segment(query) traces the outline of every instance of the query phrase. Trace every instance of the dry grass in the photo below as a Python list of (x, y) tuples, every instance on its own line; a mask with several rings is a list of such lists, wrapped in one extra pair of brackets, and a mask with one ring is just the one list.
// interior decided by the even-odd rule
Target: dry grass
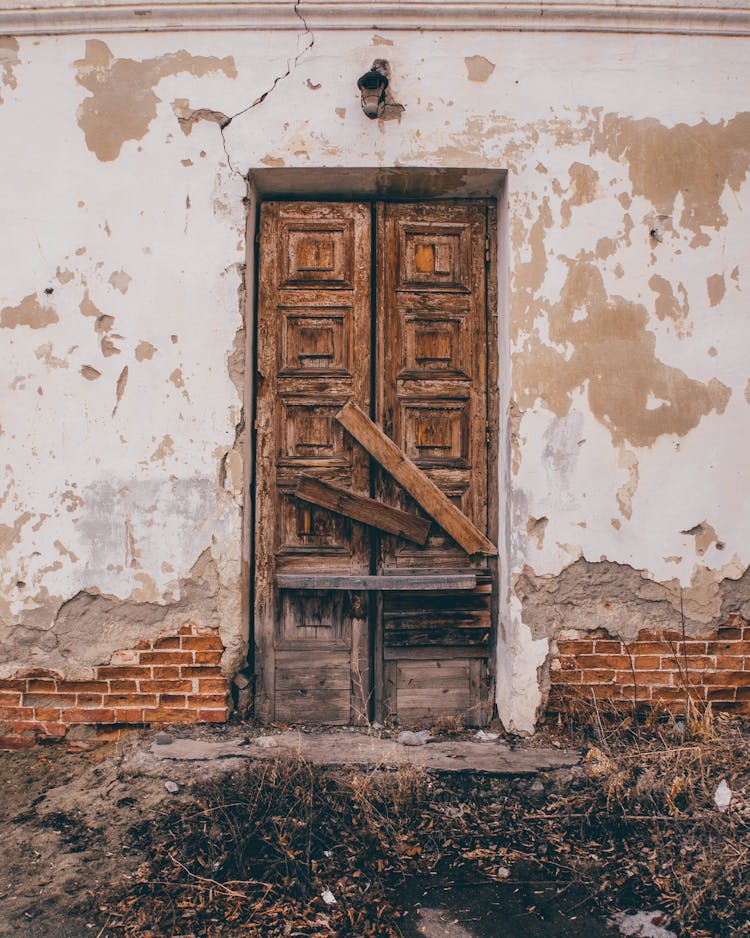
[[(690, 705), (685, 726), (661, 714), (645, 720), (599, 711), (579, 715), (576, 729), (592, 738), (580, 772), (549, 775), (541, 792), (519, 779), (494, 779), (470, 774), (433, 776), (407, 766), (396, 771), (326, 770), (295, 760), (248, 765), (244, 771), (195, 788), (191, 806), (173, 807), (138, 832), (139, 846), (151, 855), (128, 893), (102, 905), (109, 922), (103, 935), (149, 938), (187, 935), (216, 936), (399, 936), (403, 912), (398, 903), (404, 882), (417, 873), (431, 873), (438, 882), (468, 885), (495, 880), (499, 889), (538, 879), (578, 892), (603, 914), (616, 910), (666, 909), (682, 936), (750, 936), (750, 727)], [(735, 793), (727, 811), (719, 813), (712, 796), (723, 777)], [(337, 904), (327, 906), (320, 894), (330, 888)]]
[[(170, 811), (138, 833), (141, 845), (151, 852), (151, 861), (143, 866), (129, 894), (105, 909), (109, 917), (106, 934), (144, 937), (193, 934), (210, 937), (221, 935), (246, 936), (330, 935), (397, 936), (400, 913), (390, 898), (420, 852), (410, 820), (426, 798), (431, 783), (425, 775), (409, 766), (397, 772), (344, 772), (335, 774), (294, 758), (246, 766), (245, 771), (196, 788), (192, 806)], [(327, 905), (320, 894), (330, 888), (337, 904)]]

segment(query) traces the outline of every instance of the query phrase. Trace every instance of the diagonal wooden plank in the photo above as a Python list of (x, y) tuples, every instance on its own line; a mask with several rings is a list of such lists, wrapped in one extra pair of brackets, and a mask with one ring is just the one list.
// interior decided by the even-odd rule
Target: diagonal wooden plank
[(429, 477), (406, 456), (403, 452), (351, 399), (335, 417), (345, 428), (403, 487), (432, 518), (469, 554), (481, 553), (495, 556), (498, 550), (447, 497)]
[(325, 482), (309, 474), (302, 474), (295, 488), (294, 495), (298, 498), (415, 542), (422, 545), (426, 542), (431, 522), (414, 514), (397, 509), (351, 491)]

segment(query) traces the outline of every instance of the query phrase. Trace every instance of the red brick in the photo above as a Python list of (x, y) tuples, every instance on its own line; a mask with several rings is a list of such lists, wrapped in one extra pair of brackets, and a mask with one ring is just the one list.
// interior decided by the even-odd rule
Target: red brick
[(180, 671), (183, 678), (191, 678), (195, 677), (202, 678), (216, 678), (221, 677), (221, 671), (219, 667), (211, 666), (204, 666), (196, 665), (194, 666), (181, 666)]
[(109, 666), (97, 667), (97, 677), (104, 679), (136, 679), (145, 678), (147, 679), (151, 677), (151, 668), (144, 666), (135, 666), (131, 665), (115, 666)]
[(107, 707), (121, 708), (154, 707), (158, 705), (158, 699), (156, 694), (114, 694), (105, 696), (104, 705)]
[(64, 718), (67, 723), (74, 724), (85, 724), (110, 723), (114, 721), (114, 711), (111, 709), (79, 709), (73, 708), (65, 712)]
[(192, 652), (186, 651), (151, 651), (142, 653), (140, 659), (142, 664), (164, 664), (162, 665), (190, 664), (194, 661)]
[(77, 697), (73, 694), (56, 694), (50, 695), (25, 694), (21, 703), (25, 706), (50, 707), (74, 705)]
[(4, 679), (0, 680), (0, 692), (7, 692), (24, 691), (26, 688), (27, 682), (25, 678), (20, 678), (18, 679)]
[(708, 688), (706, 694), (707, 699), (713, 702), (733, 702), (736, 698), (736, 689), (733, 687), (723, 687), (721, 688)]
[(660, 642), (640, 642), (640, 641), (624, 645), (625, 653), (639, 654), (668, 655), (672, 653), (670, 648), (666, 643)]
[(61, 722), (45, 722), (40, 723), (42, 730), (42, 735), (53, 738), (61, 738), (66, 735), (68, 728), (66, 724)]
[[(623, 696), (621, 687), (613, 684), (607, 685), (599, 685), (594, 688), (596, 699), (621, 699)], [(589, 691), (588, 698), (591, 699), (591, 695)], [(583, 699), (586, 699), (585, 694)]]
[(610, 640), (597, 640), (595, 643), (595, 652), (598, 654), (621, 654), (623, 650), (622, 644), (620, 641)]
[(602, 668), (619, 670), (629, 668), (630, 664), (630, 660), (628, 656), (624, 655), (582, 655), (578, 657), (578, 663), (581, 669), (597, 669)]
[(579, 669), (575, 671), (557, 671), (551, 672), (552, 680), (555, 684), (580, 684), (582, 680), (582, 673)]
[(183, 649), (199, 651), (220, 651), (224, 648), (218, 635), (196, 635), (194, 636), (184, 636), (181, 640), (181, 646)]
[(30, 748), (35, 745), (35, 738), (32, 736), (25, 736), (7, 735), (5, 736), (0, 736), (0, 750), (16, 750)]
[(76, 707), (101, 707), (103, 703), (103, 694), (76, 694)]
[(651, 687), (647, 685), (618, 682), (615, 686), (620, 687), (623, 699), (630, 701), (636, 700), (639, 701), (649, 700), (651, 697)]
[(576, 655), (586, 653), (593, 653), (594, 647), (594, 642), (589, 640), (558, 640), (557, 645), (558, 651), (560, 655)]
[(115, 723), (142, 723), (147, 721), (144, 718), (144, 712), (142, 709), (134, 708), (115, 708)]
[(198, 722), (198, 711), (167, 708), (156, 708), (158, 709), (145, 711), (144, 716), (145, 722), (174, 723), (194, 723)]
[[(748, 659), (742, 656), (724, 655), (716, 655), (714, 670), (724, 670), (743, 671), (747, 668)], [(750, 668), (747, 671), (747, 677), (750, 681)]]
[(742, 639), (743, 635), (742, 627), (738, 626), (728, 626), (719, 628), (716, 633), (716, 638), (721, 641), (734, 640), (738, 640)]
[(158, 681), (154, 680), (148, 681), (140, 681), (140, 690), (145, 693), (181, 693), (192, 692), (193, 688), (193, 684), (192, 680), (184, 679), (179, 680), (165, 681)]
[(221, 663), (222, 653), (218, 651), (195, 651), (195, 664), (219, 665)]
[[(684, 701), (686, 696), (686, 692), (684, 687), (658, 686), (651, 687), (653, 700), (674, 701)], [(690, 696), (700, 699), (705, 699), (701, 688), (701, 693), (696, 693), (694, 688), (690, 688)]]
[(166, 680), (177, 679), (181, 677), (181, 667), (177, 665), (175, 666), (153, 666), (153, 680)]
[(108, 689), (108, 685), (106, 681), (101, 680), (95, 681), (85, 681), (59, 681), (56, 689), (60, 692), (81, 694), (86, 693), (97, 694), (106, 693)]
[(226, 693), (228, 689), (228, 683), (225, 679), (217, 678), (199, 678), (198, 685), (199, 693)]
[(193, 625), (186, 625), (181, 627), (178, 631), (179, 636), (189, 635), (193, 634)]
[(736, 688), (736, 699), (742, 701), (750, 701), (750, 686), (747, 685)]
[[(670, 686), (672, 674), (668, 671), (642, 671), (636, 670), (635, 675), (635, 681), (637, 685), (657, 685)], [(626, 671), (618, 672), (617, 681), (621, 683), (633, 683), (633, 673), (630, 670)]]
[(706, 652), (707, 641), (699, 640), (693, 640), (689, 639), (684, 641), (680, 641), (675, 648), (674, 651), (680, 658), (686, 655), (689, 657), (695, 654), (705, 654)]
[(159, 697), (159, 704), (160, 708), (172, 708), (185, 709), (187, 700), (186, 695), (182, 694), (161, 694)]
[(587, 684), (607, 684), (613, 682), (615, 679), (616, 672), (611, 669), (587, 669), (582, 672), (582, 683)]
[(34, 733), (41, 732), (41, 724), (34, 720), (21, 720), (13, 722), (12, 726), (12, 730), (14, 734)]
[(8, 706), (13, 707), (21, 705), (21, 692), (0, 692), (0, 707), (6, 707)]
[(729, 642), (711, 641), (707, 643), (708, 647), (706, 651), (710, 654), (746, 655), (750, 655), (750, 641)]
[(190, 708), (201, 707), (226, 706), (226, 694), (202, 694), (188, 696), (187, 705)]
[(27, 681), (27, 692), (32, 693), (55, 693), (57, 690), (57, 680), (41, 679), (32, 679)]
[(131, 692), (136, 693), (138, 690), (138, 685), (137, 680), (109, 680), (109, 688), (110, 692), (123, 693)]
[[(687, 658), (687, 668), (688, 672), (695, 669), (704, 670), (708, 669), (713, 670), (716, 666), (716, 660), (714, 656), (698, 654), (690, 654)], [(674, 664), (676, 670), (684, 670), (685, 666), (685, 659), (681, 656), (677, 656), (671, 660)], [(665, 667), (663, 662), (662, 667)]]
[(153, 649), (180, 649), (180, 636), (168, 636), (157, 639), (153, 644)]
[(717, 671), (712, 673), (710, 672), (704, 675), (704, 684), (711, 686), (746, 686), (750, 677), (749, 672), (739, 671)]
[(646, 671), (658, 669), (664, 667), (661, 656), (656, 655), (651, 655), (639, 654), (636, 652), (633, 657), (633, 668), (637, 671)]
[(61, 718), (61, 708), (45, 708), (37, 707), (35, 710), (35, 719), (42, 721), (58, 722)]
[(201, 722), (225, 722), (228, 717), (228, 710), (226, 707), (222, 709), (203, 709), (198, 711), (198, 717)]
[(6, 720), (33, 719), (34, 715), (34, 709), (31, 707), (20, 706), (22, 707), (4, 707), (0, 708), (0, 720)]

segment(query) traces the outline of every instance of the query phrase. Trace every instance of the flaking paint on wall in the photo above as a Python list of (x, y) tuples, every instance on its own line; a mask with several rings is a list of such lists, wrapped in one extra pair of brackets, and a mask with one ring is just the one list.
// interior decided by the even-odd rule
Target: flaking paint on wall
[[(684, 435), (696, 426), (702, 417), (712, 412), (723, 414), (732, 390), (715, 378), (705, 384), (690, 378), (682, 371), (664, 364), (655, 355), (655, 335), (646, 328), (649, 316), (645, 305), (627, 301), (621, 296), (607, 294), (602, 275), (591, 256), (582, 253), (577, 259), (568, 261), (568, 274), (560, 292), (560, 302), (553, 305), (537, 304), (546, 312), (550, 339), (557, 347), (566, 346), (572, 351), (564, 352), (532, 336), (514, 358), (514, 384), (519, 405), (527, 409), (539, 399), (558, 416), (564, 416), (571, 408), (573, 390), (587, 388), (588, 402), (594, 416), (609, 429), (615, 446), (627, 441), (636, 446), (649, 446), (662, 434)], [(616, 373), (629, 375), (628, 382), (612, 380)], [(659, 401), (658, 406), (649, 407), (650, 395)], [(574, 316), (577, 310), (584, 311), (581, 318)]]
[(238, 75), (233, 57), (194, 56), (184, 50), (141, 61), (128, 58), (115, 58), (106, 43), (101, 40), (87, 40), (84, 58), (74, 61), (78, 82), (92, 94), (82, 102), (78, 112), (78, 124), (85, 135), (88, 148), (102, 161), (116, 160), (123, 145), (127, 140), (141, 140), (156, 116), (159, 99), (154, 90), (155, 86), (166, 77), (186, 72), (198, 78), (219, 70), (232, 79)]
[(30, 294), (25, 297), (15, 306), (7, 306), (0, 309), (0, 328), (14, 329), (20, 326), (27, 326), (34, 330), (44, 328), (60, 320), (57, 313), (51, 306), (41, 303), (36, 294)]
[[(31, 296), (59, 318), (44, 325), (44, 353), (34, 328), (6, 329), (1, 337), (12, 338), (12, 405), (1, 419), (9, 457), (1, 522), (14, 532), (0, 606), (5, 629), (24, 624), (7, 647), (5, 668), (13, 670), (24, 640), (46, 654), (60, 606), (82, 593), (111, 602), (114, 621), (148, 604), (144, 632), (157, 628), (158, 616), (190, 583), (197, 560), (208, 548), (219, 582), (212, 612), (230, 646), (226, 667), (236, 667), (243, 653), (241, 535), (242, 473), (238, 464), (245, 341), (238, 297), (244, 239), (243, 174), (256, 166), (420, 166), (508, 168), (508, 303), (501, 309), (512, 349), (507, 441), (512, 472), (511, 596), (504, 597), (499, 651), (508, 663), (497, 696), (507, 726), (527, 731), (542, 700), (538, 678), (555, 628), (620, 628), (638, 616), (672, 623), (681, 586), (694, 630), (713, 627), (744, 580), (750, 549), (725, 494), (745, 490), (734, 441), (748, 413), (742, 286), (750, 237), (741, 211), (750, 147), (750, 120), (737, 78), (748, 72), (742, 41), (618, 36), (425, 35), (324, 33), (298, 62), (301, 36), (248, 32), (240, 49), (232, 35), (113, 37), (106, 42), (74, 38), (3, 46), (24, 65), (23, 78), (0, 110), (4, 129), (29, 147), (23, 167), (1, 156), (21, 243), (40, 237), (39, 257), (12, 246), (3, 312)], [(407, 108), (400, 122), (368, 122), (359, 110), (355, 78), (371, 64), (374, 44), (387, 46), (394, 92)], [(63, 142), (64, 186), (47, 173), (40, 157), (50, 136)], [(26, 452), (43, 461), (47, 490), (31, 483)], [(75, 276), (56, 283), (54, 302), (41, 293), (58, 268)], [(65, 667), (80, 667), (71, 627)], [(132, 278), (124, 292), (108, 280), (118, 270)], [(470, 77), (467, 58), (492, 63)], [(711, 63), (693, 86), (695, 60)], [(605, 601), (620, 609), (608, 617)]]
[[(14, 70), (15, 66), (19, 65), (21, 60), (18, 55), (19, 47), (18, 41), (14, 37), (2, 36), (0, 39), (0, 80), (1, 84), (12, 90), (16, 89), (18, 85)], [(0, 104), (3, 104), (3, 97), (0, 93)]]

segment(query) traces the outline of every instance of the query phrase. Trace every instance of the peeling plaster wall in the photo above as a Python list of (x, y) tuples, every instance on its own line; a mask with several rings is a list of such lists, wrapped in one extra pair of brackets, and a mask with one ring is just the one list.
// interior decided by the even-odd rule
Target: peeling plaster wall
[(3, 386), (0, 402), (0, 676), (7, 677), (28, 668), (52, 668), (70, 677), (85, 677), (114, 653), (190, 620), (220, 628), (228, 670), (236, 668), (246, 652), (247, 630), (241, 611), (242, 472), (236, 438), (242, 415), (242, 375), (233, 363), (233, 345), (244, 324), (240, 301), (245, 253), (244, 181), (229, 169), (217, 126), (199, 123), (187, 135), (177, 121), (171, 101), (205, 94), (240, 104), (232, 55), (213, 56), (209, 37), (191, 40), (188, 52), (170, 38), (18, 40), (0, 104), (2, 200), (6, 229), (0, 284), (0, 334)]
[[(55, 626), (61, 607), (79, 594), (104, 597), (111, 616), (130, 620), (133, 608), (148, 607), (142, 630), (152, 634), (154, 603), (168, 609), (189, 595), (195, 563), (208, 552), (217, 579), (214, 618), (228, 647), (227, 669), (239, 665), (246, 633), (242, 615), (242, 516), (241, 413), (241, 286), (244, 257), (244, 176), (259, 167), (427, 166), (508, 169), (500, 239), (502, 424), (501, 428), (501, 606), (497, 677), (497, 707), (508, 728), (530, 732), (543, 699), (541, 676), (557, 629), (613, 628), (624, 637), (639, 630), (644, 602), (672, 621), (681, 596), (691, 630), (712, 628), (743, 590), (732, 590), (750, 564), (747, 517), (750, 366), (746, 355), (749, 227), (745, 212), (750, 136), (748, 40), (723, 37), (531, 33), (309, 32), (300, 21), (299, 32), (197, 33), (1, 40), (0, 132), (9, 145), (0, 153), (4, 216), (13, 220), (0, 283), (0, 338), (5, 366), (0, 425), (4, 473), (0, 498), (2, 675), (39, 662), (81, 674), (118, 648), (118, 628), (96, 637)], [(390, 60), (392, 106), (383, 120), (368, 122), (360, 112), (355, 79), (379, 57)], [(562, 590), (587, 601), (567, 606), (555, 594)]]

